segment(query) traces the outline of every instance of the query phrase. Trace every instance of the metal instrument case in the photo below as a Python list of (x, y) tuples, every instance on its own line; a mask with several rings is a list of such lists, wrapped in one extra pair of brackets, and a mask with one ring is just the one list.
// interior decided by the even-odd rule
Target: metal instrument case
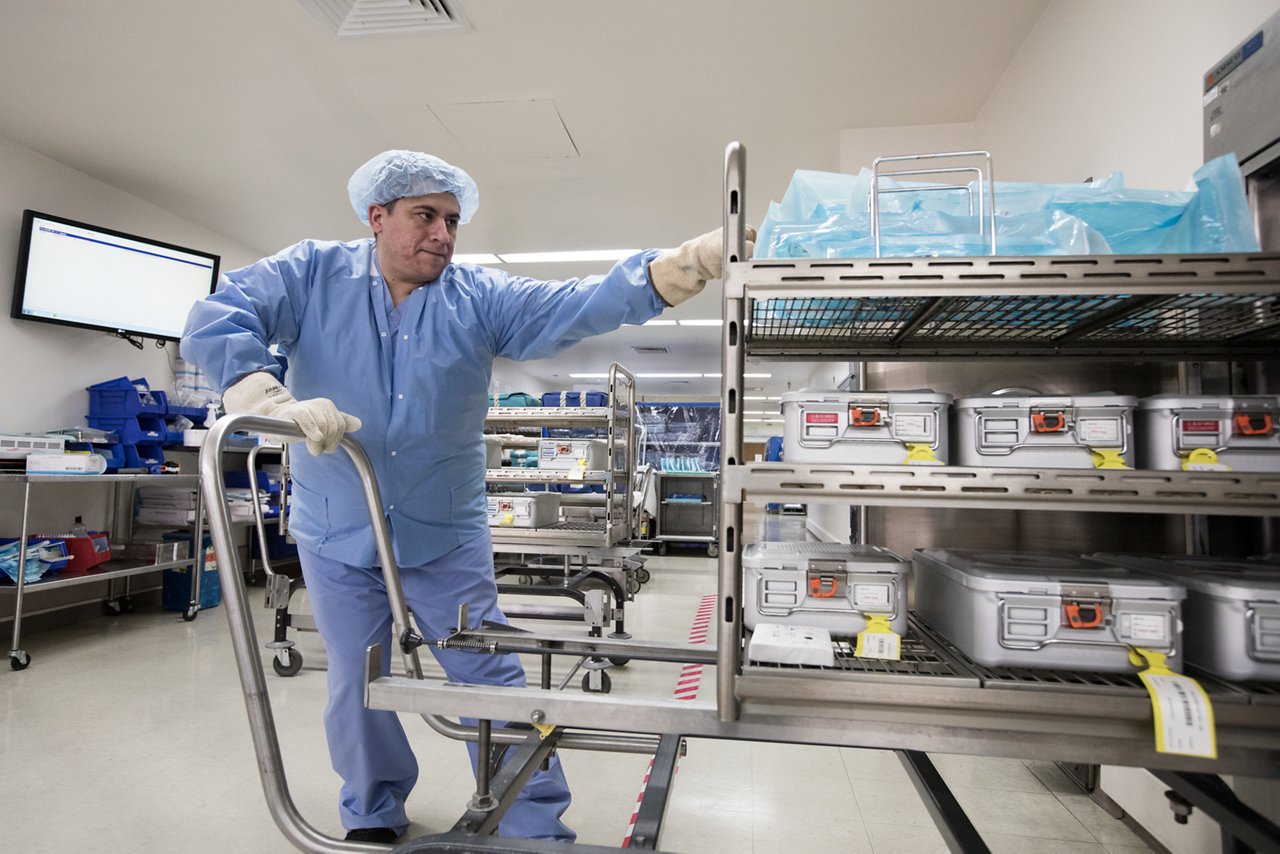
[(995, 667), (1024, 667), (1111, 672), (1135, 672), (1128, 655), (1132, 645), (1167, 654), (1170, 669), (1181, 670), (1181, 604), (1186, 592), (1179, 584), (1148, 577), (1122, 567), (1065, 554), (935, 549), (917, 549), (914, 554), (915, 608), (923, 619), (979, 664)]
[(902, 464), (908, 461), (908, 445), (923, 445), (932, 450), (933, 464), (945, 464), (948, 460), (948, 412), (952, 399), (950, 395), (923, 389), (908, 391), (882, 391), (844, 392), (832, 390), (803, 390), (783, 394), (784, 436), (783, 459), (788, 462), (809, 462), (855, 464)]
[(1280, 574), (1275, 567), (1259, 562), (1201, 556), (1173, 555), (1166, 556), (1102, 553), (1091, 557), (1179, 583), (1186, 588), (1187, 596), (1183, 606), (1184, 624), (1183, 640), (1186, 662), (1221, 677), (1239, 681), (1280, 681)]
[(587, 471), (602, 471), (608, 469), (607, 441), (595, 439), (572, 439), (544, 438), (539, 440), (538, 451), (538, 468), (556, 470), (583, 469)]
[(1266, 395), (1236, 396), (1162, 394), (1144, 398), (1138, 403), (1138, 462), (1142, 468), (1168, 470), (1198, 467), (1189, 455), (1198, 450), (1211, 451), (1218, 464), (1234, 470), (1256, 472), (1280, 472), (1280, 396)]
[(1134, 467), (1133, 411), (1137, 403), (1137, 397), (1103, 394), (971, 397), (957, 400), (954, 405), (954, 463), (961, 466), (991, 467), (1094, 468), (1097, 464), (1093, 450), (1115, 451), (1126, 467)]
[(893, 630), (901, 635), (907, 632), (906, 588), (910, 562), (884, 547), (816, 542), (764, 542), (747, 545), (743, 552), (744, 623), (749, 630), (762, 623), (808, 626), (825, 629), (834, 637), (854, 637), (867, 626), (867, 614), (886, 616)]
[(489, 527), (540, 528), (555, 524), (559, 521), (560, 493), (543, 492), (522, 495), (500, 493), (487, 496), (487, 514)]

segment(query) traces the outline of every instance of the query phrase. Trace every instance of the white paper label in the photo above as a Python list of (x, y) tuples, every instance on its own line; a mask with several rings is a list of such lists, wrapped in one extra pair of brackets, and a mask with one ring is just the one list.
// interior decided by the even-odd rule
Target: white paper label
[(893, 432), (896, 437), (903, 439), (930, 439), (929, 416), (923, 414), (909, 415), (894, 415), (894, 427)]
[(1115, 419), (1109, 418), (1105, 419), (1082, 419), (1077, 422), (1077, 429), (1080, 440), (1090, 444), (1104, 444), (1119, 445), (1121, 441), (1120, 430), (1120, 422)]
[(1154, 641), (1162, 643), (1167, 642), (1167, 621), (1165, 615), (1149, 614), (1130, 614), (1129, 619), (1129, 638), (1138, 641)]
[(898, 634), (881, 632), (877, 633), (865, 632), (859, 636), (859, 648), (856, 653), (860, 657), (865, 658), (887, 660), (901, 660), (901, 639)]
[(1175, 674), (1152, 674), (1144, 673), (1140, 676), (1147, 686), (1157, 711), (1159, 729), (1156, 735), (1157, 747), (1159, 752), (1212, 758), (1217, 756), (1212, 709), (1206, 696), (1190, 678)]
[(873, 584), (854, 584), (854, 604), (860, 608), (876, 608), (887, 609), (889, 602), (889, 593), (890, 589), (889, 585)]

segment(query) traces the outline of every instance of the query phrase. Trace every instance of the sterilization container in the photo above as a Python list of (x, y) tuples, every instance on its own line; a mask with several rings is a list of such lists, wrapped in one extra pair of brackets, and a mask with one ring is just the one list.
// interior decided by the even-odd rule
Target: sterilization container
[(743, 552), (744, 622), (749, 630), (760, 624), (792, 624), (826, 629), (834, 637), (854, 637), (866, 627), (868, 615), (886, 616), (893, 630), (901, 635), (907, 631), (906, 580), (911, 563), (884, 547), (816, 542), (764, 542), (747, 545)]
[(957, 399), (954, 406), (954, 463), (961, 466), (1045, 468), (1132, 468), (1134, 464), (1133, 414), (1137, 397), (1101, 393), (1052, 396), (998, 395)]
[(1187, 597), (1183, 605), (1184, 633), (1184, 657), (1188, 663), (1219, 676), (1234, 680), (1280, 681), (1280, 570), (1264, 563), (1207, 556), (1159, 556), (1103, 553), (1094, 558), (1180, 583), (1186, 588)]
[(909, 391), (847, 392), (828, 390), (804, 390), (783, 394), (784, 436), (784, 461), (855, 464), (946, 464), (948, 457), (948, 412), (952, 399), (950, 395), (923, 389)]
[(494, 527), (538, 528), (555, 524), (559, 520), (560, 494), (548, 492), (524, 494), (495, 494), (487, 496), (487, 513), (489, 526)]
[(539, 439), (537, 468), (554, 470), (581, 469), (588, 471), (598, 471), (607, 470), (607, 441), (594, 439), (544, 439)]
[(1139, 574), (1123, 567), (1065, 554), (1023, 552), (919, 549), (914, 553), (915, 609), (920, 616), (976, 662), (985, 665), (1115, 672), (1136, 672), (1129, 658), (1130, 647), (1140, 647), (1167, 654), (1170, 669), (1181, 670), (1181, 603), (1186, 593), (1179, 584)]
[(1229, 470), (1263, 472), (1280, 472), (1280, 396), (1259, 395), (1231, 396), (1162, 394), (1144, 398), (1138, 403), (1138, 463), (1143, 468), (1166, 470)]

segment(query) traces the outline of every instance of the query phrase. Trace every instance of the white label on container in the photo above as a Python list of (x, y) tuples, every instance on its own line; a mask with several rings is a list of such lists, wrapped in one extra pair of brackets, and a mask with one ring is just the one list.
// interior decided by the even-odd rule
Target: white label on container
[(931, 438), (930, 423), (930, 416), (923, 414), (901, 414), (894, 416), (894, 435), (900, 438), (916, 438), (927, 439)]
[(1164, 615), (1152, 614), (1130, 614), (1129, 619), (1129, 638), (1142, 641), (1155, 641), (1163, 643), (1167, 641), (1167, 622)]
[(1147, 687), (1154, 706), (1157, 727), (1156, 742), (1158, 752), (1213, 758), (1217, 756), (1214, 718), (1211, 704), (1208, 697), (1196, 682), (1185, 676), (1169, 673), (1143, 673), (1139, 676)]
[(1119, 419), (1105, 418), (1107, 419), (1080, 419), (1077, 423), (1077, 429), (1080, 440), (1089, 444), (1108, 444), (1119, 445), (1121, 440), (1121, 431)]
[(854, 584), (854, 604), (861, 608), (888, 608), (890, 589), (889, 585), (879, 584)]
[(862, 658), (897, 661), (901, 659), (901, 637), (895, 633), (875, 632), (865, 631), (859, 635), (855, 655)]

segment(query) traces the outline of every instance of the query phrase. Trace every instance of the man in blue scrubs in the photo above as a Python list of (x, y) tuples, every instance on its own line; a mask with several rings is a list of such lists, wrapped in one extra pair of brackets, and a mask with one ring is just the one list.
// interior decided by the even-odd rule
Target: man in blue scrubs
[[(350, 242), (303, 241), (255, 264), (223, 275), (216, 293), (192, 307), (181, 347), (182, 356), (197, 363), (223, 392), (225, 410), (295, 420), (311, 453), (292, 457), (293, 503), (291, 523), (314, 616), (328, 653), (328, 701), (325, 724), (333, 766), (342, 778), (339, 814), (351, 840), (391, 843), (408, 825), (404, 803), (417, 778), (418, 767), (396, 714), (363, 708), (364, 649), (383, 643), (383, 672), (389, 672), (391, 615), (361, 486), (349, 459), (333, 452), (348, 431), (362, 444), (376, 472), (408, 607), (429, 642), (446, 635), (464, 601), (473, 619), (506, 622), (498, 606), (485, 499), (483, 430), (493, 359), (544, 359), (585, 337), (647, 320), (695, 294), (721, 273), (722, 235), (716, 230), (670, 250), (647, 250), (617, 263), (607, 275), (560, 282), (515, 277), (498, 270), (452, 263), (457, 231), (478, 209), (478, 189), (466, 172), (424, 153), (388, 150), (356, 170), (347, 186), (353, 207), (374, 237)], [(500, 823), (500, 835), (573, 841), (575, 834), (559, 820), (571, 798), (558, 757), (534, 775)], [(431, 649), (452, 682), (524, 686), (524, 672), (517, 658)], [(272, 345), (288, 356), (287, 389)]]

